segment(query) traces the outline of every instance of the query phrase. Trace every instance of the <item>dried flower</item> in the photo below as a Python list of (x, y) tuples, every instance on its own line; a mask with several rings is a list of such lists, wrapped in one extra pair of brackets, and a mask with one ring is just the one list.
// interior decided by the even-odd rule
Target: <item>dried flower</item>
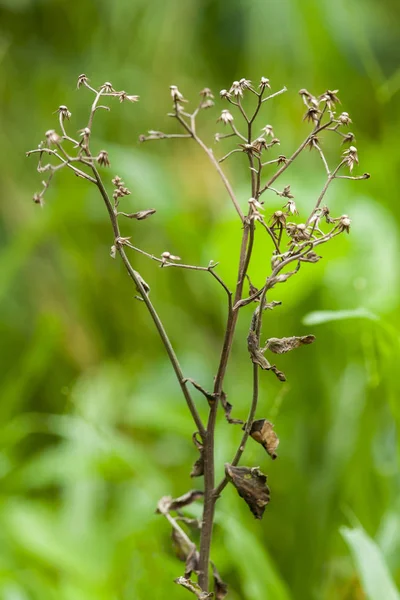
[(286, 215), (280, 210), (276, 211), (275, 211), (270, 219), (270, 225), (272, 228), (276, 226), (283, 227), (285, 227), (286, 223)]
[(105, 82), (101, 87), (100, 85), (100, 90), (101, 90), (105, 93), (115, 93), (115, 91), (111, 83), (109, 82)]
[(161, 256), (162, 258), (162, 264), (165, 264), (169, 261), (179, 261), (182, 259), (178, 256), (175, 256), (171, 254), (172, 253), (165, 251), (167, 252), (163, 252)]
[(78, 90), (82, 85), (84, 85), (88, 84), (89, 80), (88, 78), (85, 74), (81, 74), (78, 78), (77, 82), (77, 86)]
[(307, 145), (308, 145), (310, 150), (312, 150), (314, 148), (319, 149), (319, 145), (320, 141), (318, 136), (314, 135), (312, 135), (309, 140)]
[(213, 100), (214, 98), (214, 96), (209, 88), (204, 88), (204, 89), (200, 91), (200, 96), (201, 96), (206, 99), (206, 98), (209, 99)]
[(325, 93), (318, 97), (320, 101), (325, 101), (327, 104), (328, 108), (332, 110), (335, 106), (336, 103), (341, 103), (339, 97), (338, 99), (337, 94), (339, 90), (327, 90)]
[(352, 172), (354, 165), (359, 163), (357, 148), (354, 146), (350, 146), (348, 150), (344, 151), (343, 155), (345, 158), (346, 163), (349, 167), (350, 172)]
[(344, 231), (348, 234), (350, 230), (351, 220), (347, 215), (342, 215), (339, 220), (338, 226), (338, 230), (342, 232)]
[(347, 112), (343, 112), (339, 115), (338, 120), (338, 122), (341, 124), (347, 125), (351, 123), (352, 121), (349, 116), (349, 113)]
[(232, 114), (231, 114), (229, 110), (222, 110), (222, 112), (220, 116), (217, 120), (217, 122), (223, 122), (225, 126), (226, 125), (233, 122), (234, 118)]
[(328, 207), (327, 206), (323, 206), (321, 210), (321, 217), (325, 217), (326, 223), (330, 224), (334, 223), (334, 218), (333, 220), (330, 216), (330, 211)]
[(263, 90), (266, 88), (271, 88), (270, 84), (270, 80), (268, 78), (262, 77), (261, 78), (259, 86), (260, 89)]
[(187, 101), (183, 96), (176, 85), (171, 85), (170, 88), (171, 95), (174, 102), (187, 102)]
[(277, 164), (279, 165), (283, 164), (287, 164), (288, 162), (288, 161), (287, 157), (283, 155), (279, 155), (277, 160)]
[(290, 199), (284, 206), (283, 208), (287, 208), (287, 214), (299, 214), (298, 209), (297, 211), (296, 205), (294, 201)]
[(267, 124), (266, 126), (261, 129), (261, 130), (266, 136), (270, 136), (270, 137), (274, 138), (274, 134), (273, 129), (271, 125)]
[(243, 90), (252, 88), (251, 87), (251, 81), (244, 78), (241, 78), (239, 83), (242, 89)]
[(122, 102), (126, 100), (133, 103), (138, 101), (139, 100), (139, 96), (137, 95), (129, 95), (124, 91), (120, 91), (117, 95), (119, 98), (120, 102)]
[(283, 197), (291, 199), (295, 197), (294, 196), (291, 192), (291, 187), (290, 185), (286, 185), (280, 195)]
[(307, 111), (303, 118), (303, 120), (305, 120), (316, 123), (318, 122), (319, 115), (321, 114), (320, 110), (318, 109), (314, 106), (310, 106)]
[(53, 144), (55, 145), (60, 143), (62, 138), (57, 134), (55, 130), (48, 130), (45, 134), (47, 141), (47, 142), (49, 146)]
[(229, 94), (233, 94), (234, 96), (239, 97), (237, 96), (243, 97), (243, 89), (239, 81), (234, 81), (229, 91)]
[(260, 154), (263, 149), (268, 149), (268, 147), (272, 145), (272, 142), (268, 145), (266, 140), (262, 137), (260, 137), (253, 141), (252, 146), (254, 149), (256, 153)]
[(225, 98), (227, 99), (231, 97), (231, 94), (225, 89), (224, 89), (220, 91), (220, 96), (221, 98)]
[(98, 163), (100, 166), (109, 167), (110, 165), (109, 157), (108, 156), (108, 152), (104, 150), (101, 150), (98, 155), (96, 159)]
[(346, 143), (351, 143), (355, 141), (355, 137), (354, 133), (350, 132), (347, 132), (349, 133), (343, 135), (343, 140), (341, 145), (343, 145)]
[(71, 116), (71, 113), (65, 105), (60, 105), (56, 112), (61, 115), (62, 119), (67, 119), (69, 120)]
[(258, 210), (263, 210), (264, 208), (262, 203), (256, 199), (254, 198), (250, 198), (248, 201), (249, 204), (254, 208)]

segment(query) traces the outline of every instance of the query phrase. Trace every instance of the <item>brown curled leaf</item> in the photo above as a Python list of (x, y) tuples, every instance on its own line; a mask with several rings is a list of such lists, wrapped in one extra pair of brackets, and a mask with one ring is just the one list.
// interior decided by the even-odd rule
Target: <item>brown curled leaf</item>
[(221, 404), (223, 408), (225, 413), (225, 417), (230, 424), (243, 424), (243, 420), (237, 419), (235, 419), (230, 416), (233, 406), (227, 400), (227, 396), (222, 390), (220, 398), (221, 400)]
[(269, 338), (266, 343), (266, 345), (263, 350), (269, 350), (274, 353), (279, 354), (286, 353), (299, 347), (303, 345), (312, 344), (315, 340), (315, 335), (308, 335), (299, 337), (295, 336), (282, 338)]
[(214, 584), (214, 594), (216, 600), (223, 600), (226, 596), (228, 592), (228, 586), (222, 579), (214, 563), (211, 562), (213, 572)]
[(267, 480), (267, 476), (262, 473), (257, 467), (236, 467), (227, 463), (225, 466), (225, 472), (229, 480), (237, 490), (240, 496), (245, 500), (254, 516), (258, 519), (261, 519), (265, 510), (265, 506), (269, 503), (270, 497), (270, 490), (266, 484)]
[(196, 447), (199, 451), (199, 457), (194, 464), (191, 472), (189, 477), (201, 477), (204, 473), (204, 449), (203, 445), (201, 441), (197, 439), (198, 432), (195, 432), (192, 437), (194, 443)]
[(273, 424), (266, 419), (260, 419), (254, 421), (251, 428), (250, 432), (250, 436), (256, 441), (262, 445), (273, 460), (277, 458), (276, 450), (279, 444), (279, 439), (273, 429)]
[(247, 338), (248, 344), (248, 348), (252, 362), (259, 365), (263, 370), (270, 370), (276, 375), (278, 379), (282, 382), (286, 381), (286, 378), (283, 372), (278, 369), (275, 365), (271, 365), (269, 361), (265, 357), (263, 354), (263, 350), (258, 345), (257, 335), (256, 335), (255, 331), (251, 329)]
[(207, 600), (213, 597), (213, 593), (208, 593), (202, 590), (200, 586), (196, 583), (191, 580), (184, 577), (179, 577), (173, 581), (178, 584), (182, 586), (192, 593), (200, 600)]
[(184, 578), (189, 579), (192, 573), (199, 574), (199, 553), (194, 545), (187, 556), (186, 560)]

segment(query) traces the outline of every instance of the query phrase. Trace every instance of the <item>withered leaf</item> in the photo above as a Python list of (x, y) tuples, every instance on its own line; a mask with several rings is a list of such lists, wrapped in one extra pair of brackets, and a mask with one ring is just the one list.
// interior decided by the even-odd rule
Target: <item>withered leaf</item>
[(214, 592), (216, 600), (223, 600), (226, 596), (228, 592), (228, 586), (222, 579), (214, 563), (211, 562), (213, 572), (214, 584)]
[(187, 539), (182, 535), (180, 534), (178, 529), (172, 528), (171, 536), (173, 548), (178, 559), (183, 562), (187, 560), (191, 552), (192, 552), (193, 546), (189, 544)]
[(192, 503), (196, 500), (204, 496), (204, 492), (199, 490), (191, 490), (185, 494), (173, 500), (170, 496), (165, 496), (161, 498), (158, 504), (156, 513), (166, 514), (170, 511), (176, 511)]
[(270, 490), (266, 484), (267, 478), (257, 467), (236, 467), (227, 463), (225, 466), (225, 472), (229, 480), (237, 490), (240, 496), (245, 500), (254, 516), (258, 519), (261, 519), (265, 510), (265, 506), (269, 503), (270, 497)]
[(221, 400), (221, 404), (224, 410), (227, 421), (231, 424), (243, 424), (243, 420), (237, 419), (235, 419), (230, 416), (233, 406), (227, 400), (227, 396), (222, 390), (220, 398)]
[(277, 457), (276, 450), (279, 444), (279, 439), (273, 429), (273, 424), (266, 419), (260, 419), (254, 421), (250, 431), (250, 435), (252, 438), (263, 446), (272, 459), (276, 459)]
[(194, 443), (196, 447), (199, 451), (200, 455), (194, 464), (191, 472), (189, 477), (198, 477), (204, 475), (204, 449), (203, 445), (201, 441), (197, 439), (198, 432), (195, 432), (192, 437)]
[(187, 556), (185, 568), (184, 578), (189, 579), (193, 571), (197, 576), (199, 572), (199, 553), (194, 545)]
[(283, 372), (278, 369), (275, 365), (271, 365), (269, 361), (268, 361), (263, 354), (264, 349), (262, 349), (258, 346), (258, 342), (257, 337), (255, 331), (251, 329), (247, 338), (248, 344), (248, 348), (252, 362), (259, 365), (263, 370), (271, 370), (277, 377), (282, 382), (286, 381), (286, 378)]
[(139, 220), (144, 220), (156, 213), (156, 209), (146, 209), (148, 210), (144, 210), (133, 213), (127, 213), (123, 212), (117, 213), (127, 218)]
[(282, 354), (288, 352), (301, 346), (301, 345), (312, 344), (315, 340), (315, 335), (308, 335), (299, 337), (295, 336), (283, 338), (269, 338), (266, 343), (264, 350), (269, 350), (274, 353), (278, 354)]
[(174, 582), (182, 586), (194, 594), (200, 600), (206, 600), (213, 597), (213, 593), (208, 593), (202, 590), (198, 584), (187, 578), (183, 577), (178, 577)]

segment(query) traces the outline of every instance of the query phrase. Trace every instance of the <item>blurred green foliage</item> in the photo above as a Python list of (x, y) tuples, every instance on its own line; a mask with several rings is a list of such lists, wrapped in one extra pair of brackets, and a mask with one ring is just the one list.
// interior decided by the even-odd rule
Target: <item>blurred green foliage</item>
[[(352, 116), (361, 163), (359, 172), (372, 172), (369, 182), (337, 182), (326, 198), (334, 214), (348, 213), (353, 220), (352, 232), (324, 249), (324, 261), (307, 266), (274, 294), (284, 304), (265, 320), (264, 336), (316, 333), (318, 342), (278, 361), (290, 380), (284, 387), (264, 372), (258, 416), (272, 419), (280, 436), (279, 459), (272, 463), (256, 444), (249, 444), (243, 464), (258, 465), (268, 474), (273, 498), (260, 524), (230, 486), (218, 504), (213, 558), (230, 588), (230, 599), (303, 600), (397, 600), (400, 580), (399, 375), (399, 174), (400, 4), (395, 0), (230, 0), (80, 0), (0, 0), (0, 162), (1, 166), (0, 275), (1, 402), (0, 407), (0, 599), (6, 600), (131, 600), (185, 598), (188, 593), (171, 582), (182, 570), (171, 550), (168, 524), (153, 512), (160, 495), (180, 495), (192, 485), (188, 473), (197, 453), (191, 443), (192, 425), (162, 347), (143, 305), (133, 299), (134, 291), (120, 263), (109, 258), (112, 235), (105, 210), (94, 189), (65, 172), (55, 179), (42, 211), (29, 200), (40, 185), (35, 159), (24, 157), (56, 123), (53, 111), (62, 103), (72, 111), (71, 131), (84, 127), (91, 97), (87, 90), (74, 91), (77, 76), (84, 71), (96, 86), (111, 80), (116, 88), (142, 95), (139, 105), (113, 104), (111, 112), (98, 115), (95, 132), (97, 147), (109, 149), (112, 167), (104, 176), (121, 175), (132, 192), (125, 205), (131, 210), (154, 207), (158, 214), (147, 222), (128, 222), (123, 231), (139, 246), (157, 255), (166, 249), (197, 265), (220, 260), (219, 273), (232, 285), (235, 277), (240, 231), (225, 192), (201, 151), (186, 140), (137, 145), (138, 134), (150, 129), (168, 130), (169, 84), (176, 84), (192, 100), (205, 85), (216, 92), (238, 78), (268, 76), (275, 91), (286, 84), (289, 92), (269, 104), (262, 124), (272, 123), (281, 142), (280, 151), (288, 155), (307, 134), (298, 89), (305, 87), (315, 94), (339, 87), (343, 108)], [(224, 299), (221, 290), (207, 274), (165, 269), (135, 255), (134, 262), (152, 287), (152, 296), (181, 359), (185, 373), (210, 388), (217, 363), (224, 326)], [(249, 401), (251, 370), (244, 342), (251, 308), (244, 309), (225, 388), (237, 416), (245, 417)], [(324, 176), (318, 159), (308, 152), (286, 174), (300, 208), (305, 210), (320, 189)], [(238, 443), (239, 431), (219, 417), (217, 440), (219, 473)], [(236, 155), (226, 167), (244, 204), (249, 196), (246, 170)], [(255, 285), (261, 283), (269, 250), (260, 240), (250, 272)], [(204, 114), (204, 135), (210, 144), (221, 105)], [(328, 156), (339, 156), (334, 140), (326, 139)], [(270, 211), (279, 207), (278, 197), (268, 197)], [(357, 311), (312, 315), (302, 322), (311, 311)]]

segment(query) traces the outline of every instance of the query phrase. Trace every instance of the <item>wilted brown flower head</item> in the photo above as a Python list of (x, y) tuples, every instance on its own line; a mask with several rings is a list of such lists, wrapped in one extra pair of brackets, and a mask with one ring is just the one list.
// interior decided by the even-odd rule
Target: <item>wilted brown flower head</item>
[(100, 166), (109, 167), (110, 165), (109, 157), (108, 156), (108, 152), (105, 150), (101, 150), (98, 155), (96, 159), (97, 161)]
[(339, 90), (328, 90), (322, 94), (319, 98), (320, 101), (324, 101), (326, 102), (329, 109), (333, 109), (337, 103), (341, 103), (339, 98), (338, 98), (337, 94)]

